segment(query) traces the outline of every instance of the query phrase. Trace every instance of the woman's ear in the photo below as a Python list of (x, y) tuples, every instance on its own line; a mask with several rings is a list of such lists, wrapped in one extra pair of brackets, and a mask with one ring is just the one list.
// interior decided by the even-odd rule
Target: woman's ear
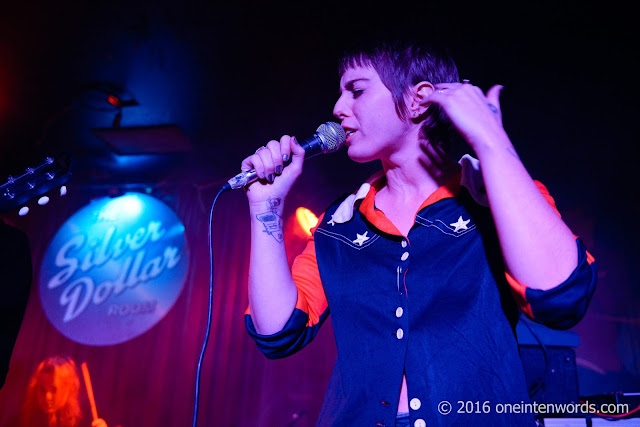
[(426, 111), (430, 104), (428, 100), (430, 95), (434, 92), (435, 89), (433, 84), (427, 81), (423, 81), (413, 86), (411, 93), (411, 98), (409, 103), (409, 107), (410, 113), (413, 117), (418, 117)]

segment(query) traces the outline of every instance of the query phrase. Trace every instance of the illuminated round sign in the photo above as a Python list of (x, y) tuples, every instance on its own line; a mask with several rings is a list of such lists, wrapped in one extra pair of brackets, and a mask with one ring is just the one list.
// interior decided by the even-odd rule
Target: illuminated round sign
[(158, 199), (140, 193), (128, 193), (120, 197), (96, 200), (78, 211), (66, 221), (53, 238), (43, 258), (39, 278), (40, 299), (47, 317), (62, 334), (77, 342), (90, 345), (111, 345), (129, 340), (147, 331), (163, 318), (176, 301), (182, 290), (188, 270), (188, 253), (183, 224), (173, 211)]

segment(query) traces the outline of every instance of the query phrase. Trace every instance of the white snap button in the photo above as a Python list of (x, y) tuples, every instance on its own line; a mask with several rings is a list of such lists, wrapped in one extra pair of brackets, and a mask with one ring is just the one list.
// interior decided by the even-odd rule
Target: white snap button
[(418, 398), (414, 398), (410, 400), (410, 405), (411, 409), (416, 410), (418, 410), (421, 406), (421, 402)]
[(407, 244), (407, 241), (406, 240), (402, 240), (401, 244), (402, 248), (406, 248)]
[(409, 254), (408, 252), (404, 252), (401, 257), (402, 262), (403, 261), (407, 260), (408, 256), (409, 258)]
[(403, 308), (401, 307), (399, 307), (397, 308), (395, 313), (397, 318), (398, 318), (402, 317), (403, 313)]
[(426, 424), (424, 420), (422, 419), (417, 419), (414, 424), (415, 427), (426, 427)]
[(396, 333), (397, 339), (402, 339), (404, 334), (403, 330), (401, 329), (403, 328), (398, 328)]

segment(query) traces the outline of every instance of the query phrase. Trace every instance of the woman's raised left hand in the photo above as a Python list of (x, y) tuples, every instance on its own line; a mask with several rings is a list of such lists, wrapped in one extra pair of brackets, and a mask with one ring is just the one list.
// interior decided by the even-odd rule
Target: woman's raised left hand
[(476, 152), (486, 147), (490, 147), (503, 142), (510, 144), (502, 123), (502, 116), (499, 98), (502, 85), (494, 85), (485, 94), (480, 88), (465, 81), (461, 83), (444, 83), (436, 84), (433, 92), (425, 101), (440, 105), (458, 131)]

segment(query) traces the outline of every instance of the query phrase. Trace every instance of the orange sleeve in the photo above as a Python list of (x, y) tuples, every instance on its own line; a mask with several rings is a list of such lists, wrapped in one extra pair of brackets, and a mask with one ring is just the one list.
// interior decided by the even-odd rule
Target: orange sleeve
[[(306, 312), (309, 316), (309, 320), (307, 326), (313, 326), (317, 324), (321, 315), (327, 310), (328, 305), (320, 277), (316, 256), (314, 238), (315, 226), (311, 235), (308, 239), (305, 247), (301, 254), (296, 257), (292, 265), (292, 275), (298, 291), (298, 298), (296, 304), (296, 308)], [(324, 212), (319, 218), (318, 225), (322, 222), (324, 216)]]

